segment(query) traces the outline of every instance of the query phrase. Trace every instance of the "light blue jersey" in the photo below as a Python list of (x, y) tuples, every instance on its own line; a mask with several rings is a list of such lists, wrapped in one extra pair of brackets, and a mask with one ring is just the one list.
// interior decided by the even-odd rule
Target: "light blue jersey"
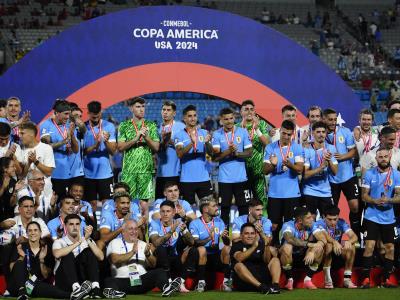
[(189, 224), (189, 229), (194, 239), (204, 240), (211, 236), (211, 228), (214, 228), (214, 239), (209, 241), (208, 243), (204, 245), (208, 253), (214, 253), (219, 251), (218, 244), (219, 246), (219, 240), (222, 233), (225, 229), (225, 225), (221, 218), (215, 216), (212, 221), (206, 224), (201, 216), (200, 218), (194, 220)]
[[(232, 230), (232, 234), (240, 234), (240, 232), (242, 225), (249, 222), (249, 215), (243, 215), (234, 219), (233, 222)], [(272, 237), (272, 225), (271, 221), (267, 218), (266, 217), (262, 217), (262, 218), (259, 222), (261, 223), (263, 230), (264, 234), (268, 237)]]

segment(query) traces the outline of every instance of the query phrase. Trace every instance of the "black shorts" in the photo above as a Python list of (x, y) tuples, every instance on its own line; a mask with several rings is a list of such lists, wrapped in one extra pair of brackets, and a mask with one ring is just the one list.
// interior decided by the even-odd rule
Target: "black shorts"
[(316, 214), (317, 210), (317, 208), (321, 216), (324, 212), (326, 208), (334, 204), (333, 201), (332, 197), (320, 197), (308, 195), (303, 195), (303, 197), (305, 204), (307, 208), (312, 214)]
[(84, 187), (85, 183), (84, 178), (83, 176), (77, 176), (79, 177), (75, 177), (68, 179), (57, 179), (51, 178), (52, 186), (53, 191), (58, 195), (58, 201), (62, 200), (60, 199), (62, 198), (68, 194), (69, 187), (74, 183), (79, 183), (83, 185)]
[(330, 183), (332, 193), (332, 197), (335, 205), (337, 206), (339, 202), (341, 191), (344, 194), (347, 200), (348, 201), (359, 198), (360, 192), (359, 194), (359, 189), (357, 177), (353, 177), (349, 179), (349, 180), (342, 183)]
[(195, 200), (196, 193), (199, 199), (213, 194), (213, 190), (210, 181), (205, 181), (203, 182), (182, 182), (180, 183), (181, 191), (182, 196), (184, 200), (188, 201), (191, 205), (196, 203)]
[(179, 185), (180, 177), (178, 176), (174, 176), (172, 177), (156, 177), (155, 195), (155, 199), (165, 198), (164, 197), (164, 187), (167, 182), (174, 182), (178, 185)]
[(380, 239), (383, 243), (384, 244), (394, 243), (395, 239), (397, 236), (397, 231), (395, 225), (395, 223), (391, 224), (379, 224), (375, 222), (368, 220), (364, 218), (363, 222), (364, 238), (366, 240), (372, 240), (376, 241)]
[(233, 195), (235, 198), (235, 203), (237, 207), (243, 206), (247, 206), (249, 201), (251, 200), (251, 194), (248, 185), (247, 181), (243, 182), (233, 183), (218, 183), (219, 193), (220, 198), (221, 196), (221, 207), (231, 207)]
[[(251, 263), (244, 262), (244, 264), (248, 269), (253, 276), (260, 282), (266, 284), (268, 284), (271, 280), (268, 272), (267, 271), (267, 267), (264, 262), (260, 262), (259, 264)], [(235, 290), (244, 292), (248, 292), (257, 291), (256, 287), (240, 279), (240, 277), (235, 273), (237, 272), (233, 272), (233, 285), (235, 286)]]
[(93, 179), (85, 178), (85, 198), (87, 201), (100, 200), (104, 200), (109, 199), (112, 197), (113, 187), (113, 177), (109, 177), (111, 178), (101, 179)]
[(299, 206), (300, 201), (300, 197), (294, 198), (275, 198), (269, 197), (267, 206), (268, 216), (272, 223), (273, 224), (281, 224), (283, 218), (285, 222), (292, 220), (294, 216), (294, 209)]

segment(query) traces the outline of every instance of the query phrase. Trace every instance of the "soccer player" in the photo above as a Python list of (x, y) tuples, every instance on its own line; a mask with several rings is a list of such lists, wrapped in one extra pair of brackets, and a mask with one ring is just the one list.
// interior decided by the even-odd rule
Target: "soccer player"
[(156, 182), (156, 193), (155, 198), (158, 199), (163, 197), (164, 187), (166, 182), (179, 182), (180, 168), (180, 161), (176, 152), (174, 142), (176, 133), (184, 129), (186, 127), (182, 122), (174, 120), (176, 113), (176, 105), (174, 102), (166, 100), (163, 104), (161, 112), (162, 120), (159, 130), (159, 134), (161, 138), (160, 145), (160, 149), (157, 155), (158, 162)]
[[(269, 253), (268, 244), (268, 240), (263, 239), (259, 240), (257, 236), (257, 231), (253, 223), (244, 223), (240, 229), (240, 240), (234, 243), (233, 244), (230, 253), (232, 263), (232, 267), (234, 271), (233, 279), (233, 283), (237, 290), (242, 291), (258, 291), (263, 294), (280, 294), (279, 280), (281, 272), (280, 260), (276, 257), (271, 259)], [(270, 288), (267, 284), (268, 279), (267, 267), (272, 277), (272, 285)], [(265, 234), (262, 238), (266, 238)]]
[(265, 177), (263, 171), (263, 158), (265, 146), (269, 143), (268, 136), (268, 124), (263, 120), (258, 117), (255, 111), (255, 106), (253, 100), (246, 100), (242, 102), (240, 113), (243, 120), (237, 125), (247, 129), (249, 137), (252, 143), (252, 156), (246, 159), (246, 171), (248, 179), (248, 185), (254, 197), (262, 201), (265, 209), (267, 204), (266, 189)]
[(267, 145), (264, 157), (264, 174), (270, 174), (268, 194), (268, 215), (272, 222), (272, 228), (274, 236), (274, 242), (278, 242), (278, 228), (282, 223), (282, 219), (286, 222), (292, 219), (294, 215), (294, 208), (299, 205), (301, 195), (299, 186), (298, 175), (303, 172), (304, 158), (303, 148), (298, 144), (292, 142), (292, 136), (295, 129), (295, 125), (292, 121), (286, 120), (282, 122), (279, 141)]
[[(53, 240), (63, 237), (67, 234), (67, 229), (65, 225), (65, 219), (68, 215), (73, 214), (79, 214), (79, 210), (75, 206), (75, 202), (73, 198), (69, 196), (65, 196), (59, 201), (60, 208), (60, 212), (58, 216), (49, 221), (47, 225), (49, 229), (51, 236)], [(84, 235), (84, 231), (86, 224), (82, 216), (80, 226), (82, 235)]]
[(132, 119), (124, 121), (119, 125), (118, 134), (118, 150), (124, 153), (122, 173), (122, 181), (126, 182), (130, 187), (130, 193), (133, 198), (137, 198), (141, 200), (140, 204), (141, 206), (143, 215), (148, 216), (148, 205), (147, 201), (154, 196), (153, 185), (154, 164), (153, 157), (153, 153), (159, 151), (159, 139), (156, 124), (151, 121), (145, 120), (145, 99), (137, 97), (128, 102), (129, 108), (133, 115)]
[(53, 106), (54, 112), (54, 117), (49, 118), (40, 125), (40, 135), (42, 142), (50, 145), (53, 149), (56, 166), (52, 174), (52, 180), (53, 189), (59, 197), (61, 197), (67, 194), (67, 189), (73, 181), (72, 176), (75, 170), (72, 170), (72, 162), (69, 156), (73, 153), (79, 153), (79, 146), (75, 134), (75, 124), (69, 122), (70, 112), (70, 107), (67, 101), (63, 100), (57, 100)]
[(26, 110), (20, 118), (21, 108), (21, 101), (19, 98), (15, 97), (11, 97), (7, 99), (6, 112), (6, 118), (0, 118), (0, 122), (4, 122), (9, 124), (10, 125), (12, 129), (11, 140), (15, 143), (19, 143), (19, 137), (20, 139), (19, 130), (19, 126), (25, 122), (29, 121), (30, 117), (30, 112)]
[(92, 207), (89, 202), (83, 200), (84, 190), (84, 185), (78, 182), (74, 182), (69, 188), (69, 194), (74, 200), (74, 204), (77, 212), (83, 217), (84, 217), (86, 224), (91, 225), (92, 225), (95, 230), (97, 226), (95, 216), (93, 212)]
[[(192, 236), (185, 223), (180, 219), (174, 219), (175, 213), (175, 205), (172, 201), (166, 200), (161, 203), (160, 210), (160, 219), (156, 220), (152, 220), (149, 226), (149, 240), (156, 249), (154, 253), (157, 259), (157, 266), (161, 268), (167, 272), (169, 279), (171, 279), (176, 276), (186, 278), (185, 271), (182, 266), (186, 258), (182, 255), (185, 248), (194, 245), (194, 241)], [(184, 280), (182, 280), (181, 289), (180, 287), (181, 292), (188, 292), (184, 285)], [(171, 274), (175, 274), (172, 278)]]
[[(295, 130), (294, 128), (291, 138), (291, 142), (301, 144), (301, 135), (302, 131), (300, 127), (296, 125), (297, 119), (297, 109), (295, 106), (291, 105), (285, 105), (281, 110), (283, 120), (287, 120), (293, 122), (295, 126)], [(280, 140), (281, 128), (277, 128), (276, 130), (275, 128), (270, 131), (271, 141), (272, 142), (276, 142)]]
[(350, 209), (350, 213), (349, 217), (351, 226), (354, 231), (359, 235), (361, 228), (361, 211), (359, 208), (359, 191), (358, 182), (353, 170), (353, 159), (356, 155), (357, 151), (354, 139), (352, 132), (348, 128), (339, 126), (337, 124), (337, 111), (328, 108), (323, 111), (323, 119), (327, 126), (328, 132), (326, 139), (329, 144), (333, 145), (336, 149), (334, 156), (338, 163), (338, 170), (335, 175), (331, 174), (329, 176), (334, 204), (338, 207), (341, 191), (345, 195)]
[(199, 199), (207, 196), (212, 195), (212, 187), (210, 181), (210, 177), (206, 167), (206, 152), (210, 155), (212, 154), (211, 136), (206, 130), (197, 128), (197, 117), (196, 106), (190, 105), (183, 109), (183, 116), (186, 127), (175, 135), (175, 146), (178, 158), (180, 158), (181, 166), (180, 185), (182, 192), (183, 199), (187, 200), (191, 205), (195, 204), (195, 195), (197, 195)]
[(175, 217), (179, 218), (184, 222), (188, 224), (197, 217), (189, 203), (185, 200), (180, 199), (180, 194), (178, 184), (175, 182), (166, 182), (164, 189), (164, 198), (160, 198), (153, 202), (152, 209), (152, 220), (156, 220), (160, 219), (160, 205), (166, 200), (170, 201), (174, 203), (176, 212)]
[(122, 237), (112, 240), (107, 249), (107, 258), (110, 260), (111, 266), (112, 277), (105, 279), (105, 288), (104, 293), (113, 297), (114, 293), (106, 293), (110, 287), (123, 292), (118, 293), (119, 298), (124, 297), (125, 293), (130, 294), (143, 294), (150, 291), (156, 287), (162, 290), (162, 296), (169, 296), (180, 289), (182, 278), (175, 278), (172, 282), (168, 282), (168, 276), (166, 272), (160, 268), (148, 270), (147, 269), (156, 267), (156, 259), (151, 250), (151, 246), (138, 238), (138, 226), (134, 220), (128, 220), (123, 226)]
[(364, 231), (365, 249), (363, 255), (363, 259), (362, 288), (369, 288), (370, 282), (370, 270), (374, 264), (374, 260), (373, 255), (375, 247), (378, 241), (382, 241), (385, 252), (383, 264), (383, 287), (395, 287), (389, 280), (390, 273), (393, 271), (394, 261), (394, 242), (396, 234), (395, 219), (393, 204), (400, 203), (400, 173), (395, 169), (390, 166), (390, 151), (385, 148), (379, 148), (376, 154), (377, 167), (368, 170), (363, 178), (362, 191), (362, 199), (367, 205), (364, 215), (363, 225)]
[[(124, 192), (130, 194), (130, 189), (128, 185), (124, 182), (118, 182), (113, 185), (113, 195), (118, 194)], [(107, 200), (103, 203), (102, 208), (101, 215), (105, 214), (107, 212), (113, 213), (115, 210), (115, 202), (113, 198), (108, 200)], [(131, 200), (130, 205), (130, 210), (136, 217), (136, 219), (140, 219), (142, 215), (141, 214), (140, 205), (138, 200)]]
[(99, 261), (104, 260), (104, 254), (97, 246), (95, 242), (90, 238), (93, 229), (91, 225), (84, 228), (84, 234), (81, 233), (82, 229), (81, 224), (81, 217), (75, 214), (70, 214), (64, 218), (66, 232), (65, 236), (54, 241), (52, 248), (53, 255), (56, 259), (56, 264), (54, 269), (55, 277), (55, 285), (65, 291), (72, 292), (71, 299), (82, 299), (89, 295), (95, 299), (103, 298), (99, 283)]
[(233, 222), (232, 231), (232, 238), (233, 242), (237, 241), (241, 239), (241, 230), (242, 226), (246, 223), (250, 223), (254, 225), (258, 234), (265, 240), (264, 236), (269, 240), (268, 244), (270, 244), (272, 237), (272, 224), (270, 220), (263, 215), (263, 204), (260, 200), (256, 199), (252, 199), (249, 204), (248, 214), (242, 215), (238, 217), (234, 218)]
[(308, 148), (304, 148), (305, 157), (303, 183), (303, 196), (307, 207), (315, 217), (318, 209), (320, 215), (322, 215), (325, 208), (333, 204), (331, 188), (328, 177), (331, 174), (336, 175), (338, 168), (338, 163), (334, 156), (336, 149), (325, 141), (327, 133), (327, 127), (325, 123), (318, 121), (313, 124), (312, 132), (313, 140)]
[(27, 174), (31, 170), (38, 170), (45, 175), (45, 180), (44, 193), (47, 197), (51, 197), (53, 193), (52, 186), (51, 178), (53, 171), (56, 166), (54, 156), (53, 148), (49, 145), (42, 142), (38, 142), (36, 138), (38, 131), (36, 124), (32, 122), (25, 122), (19, 127), (20, 133), (20, 140), (23, 147), (22, 154), (23, 152), (23, 160), (24, 166), (23, 175)]
[(102, 110), (101, 103), (97, 101), (93, 101), (87, 104), (89, 120), (85, 123), (86, 127), (86, 133), (84, 136), (84, 163), (85, 185), (85, 199), (89, 201), (94, 209), (97, 207), (97, 199), (103, 202), (111, 197), (113, 182), (113, 173), (110, 161), (110, 156), (114, 155), (117, 146), (115, 128), (114, 124), (102, 119)]
[(293, 263), (297, 263), (301, 262), (301, 265), (305, 264), (307, 267), (306, 276), (304, 279), (304, 287), (308, 289), (317, 289), (317, 287), (313, 284), (312, 279), (313, 274), (318, 270), (318, 267), (322, 260), (324, 252), (324, 241), (314, 241), (312, 234), (312, 228), (314, 220), (310, 211), (302, 207), (298, 207), (295, 211), (295, 220), (284, 223), (282, 227), (281, 234), (282, 238), (280, 252), (281, 264), (287, 279), (286, 289), (291, 290), (293, 289)]
[(311, 106), (308, 111), (307, 115), (308, 121), (309, 119), (309, 124), (305, 125), (306, 126), (301, 127), (301, 141), (303, 146), (305, 147), (309, 145), (313, 140), (312, 129), (313, 124), (322, 120), (322, 109), (318, 106)]
[(248, 190), (246, 169), (245, 164), (245, 159), (250, 157), (252, 153), (252, 144), (249, 138), (247, 130), (240, 127), (236, 127), (234, 123), (235, 119), (233, 110), (230, 108), (223, 108), (220, 112), (220, 122), (224, 126), (213, 133), (212, 143), (214, 156), (214, 161), (219, 162), (218, 179), (218, 184), (219, 194), (221, 198), (221, 217), (225, 224), (229, 226), (230, 220), (230, 211), (233, 195), (235, 198), (235, 203), (238, 209), (240, 215), (248, 213), (248, 202), (250, 199), (250, 191)]
[[(138, 221), (137, 216), (130, 211), (130, 194), (124, 192), (114, 194), (115, 207), (115, 211), (111, 212), (107, 212), (101, 216), (100, 224), (99, 228), (101, 240), (104, 244), (108, 244), (112, 240), (120, 235), (122, 231), (122, 224), (128, 220), (132, 220)], [(141, 217), (139, 227), (146, 225), (146, 217)], [(140, 238), (143, 239), (142, 230), (139, 234)]]
[[(201, 217), (192, 221), (189, 226), (190, 231), (194, 239), (195, 247), (192, 247), (188, 252), (188, 256), (186, 262), (187, 269), (195, 269), (197, 265), (197, 272), (198, 284), (196, 288), (196, 292), (204, 292), (206, 287), (205, 276), (206, 265), (210, 266), (215, 272), (215, 269), (222, 269), (224, 273), (224, 283), (227, 283), (230, 279), (229, 255), (230, 245), (229, 233), (225, 228), (224, 222), (218, 216), (218, 205), (215, 199), (211, 198), (201, 200), (200, 207)], [(219, 245), (220, 237), (225, 245), (222, 250), (219, 249)]]
[(325, 208), (324, 217), (315, 222), (313, 226), (313, 234), (317, 240), (323, 240), (327, 242), (325, 249), (325, 255), (323, 264), (323, 268), (325, 280), (325, 288), (329, 289), (333, 289), (333, 282), (330, 274), (332, 259), (332, 255), (338, 256), (343, 258), (345, 262), (344, 281), (344, 288), (358, 288), (351, 280), (353, 264), (355, 257), (355, 244), (358, 240), (357, 236), (343, 219), (339, 218), (340, 210), (337, 206), (332, 206)]

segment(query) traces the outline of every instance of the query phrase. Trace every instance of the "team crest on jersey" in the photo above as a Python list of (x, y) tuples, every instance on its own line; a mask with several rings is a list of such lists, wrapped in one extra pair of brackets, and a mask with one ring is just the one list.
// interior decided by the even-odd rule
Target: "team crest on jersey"
[(219, 228), (215, 227), (214, 230), (215, 234), (219, 234)]
[(294, 155), (292, 151), (290, 151), (288, 155), (289, 158), (293, 158)]
[(177, 239), (178, 237), (178, 233), (175, 231), (172, 236), (173, 236), (174, 239)]
[(204, 137), (203, 136), (199, 136), (198, 138), (200, 142), (204, 142)]
[(393, 181), (390, 177), (388, 184), (389, 188), (391, 185), (392, 187)]
[(236, 142), (239, 143), (241, 143), (241, 137), (239, 136), (236, 137)]
[(344, 137), (342, 136), (340, 136), (339, 135), (338, 140), (340, 143), (344, 143)]

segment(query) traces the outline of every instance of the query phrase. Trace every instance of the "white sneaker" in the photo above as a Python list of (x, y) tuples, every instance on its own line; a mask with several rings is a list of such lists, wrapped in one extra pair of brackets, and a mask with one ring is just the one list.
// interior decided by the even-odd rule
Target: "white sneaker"
[(203, 292), (205, 291), (206, 283), (204, 280), (200, 280), (197, 285), (196, 287), (196, 291), (199, 292)]
[(232, 292), (232, 282), (231, 280), (227, 280), (226, 282), (225, 280), (221, 286), (221, 290), (227, 292)]

